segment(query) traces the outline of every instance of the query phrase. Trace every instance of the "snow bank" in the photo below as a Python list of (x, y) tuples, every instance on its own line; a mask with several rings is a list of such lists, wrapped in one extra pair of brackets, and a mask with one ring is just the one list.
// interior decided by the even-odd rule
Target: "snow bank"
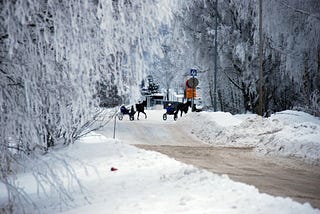
[[(223, 213), (320, 213), (318, 209), (313, 209), (308, 203), (302, 204), (293, 201), (289, 198), (274, 197), (266, 194), (260, 194), (255, 187), (233, 181), (224, 175), (219, 175), (181, 163), (158, 153), (138, 149), (132, 146), (97, 135), (92, 135), (84, 138), (78, 144), (57, 153), (62, 156), (67, 155), (72, 166), (80, 181), (84, 186), (83, 193), (74, 190), (70, 182), (69, 187), (73, 190), (71, 194), (73, 202), (71, 206), (66, 206), (59, 202), (59, 196), (50, 194), (46, 197), (40, 192), (39, 196), (35, 194), (31, 196), (43, 213), (116, 213)], [(20, 182), (28, 187), (28, 192), (36, 191), (37, 185), (24, 182), (24, 177), (19, 177)], [(27, 209), (27, 213), (33, 213), (37, 210)], [(78, 165), (78, 160), (82, 161), (82, 165)], [(110, 171), (113, 166), (117, 171)], [(0, 201), (5, 196), (0, 194)], [(68, 183), (68, 177), (64, 182)]]
[(238, 147), (253, 147), (258, 154), (279, 156), (286, 157), (293, 157), (301, 159), (309, 163), (320, 165), (320, 119), (303, 112), (293, 111), (284, 111), (272, 115), (270, 118), (263, 118), (257, 115), (252, 114), (232, 115), (230, 113), (218, 112), (211, 112), (191, 113), (180, 119), (178, 122), (183, 123), (186, 130), (194, 134), (199, 138), (204, 141), (215, 146)]

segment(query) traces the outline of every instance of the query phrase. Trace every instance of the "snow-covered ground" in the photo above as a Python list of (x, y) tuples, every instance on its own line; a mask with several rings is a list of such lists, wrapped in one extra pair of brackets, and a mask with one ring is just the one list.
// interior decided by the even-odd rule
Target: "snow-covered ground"
[[(60, 175), (66, 184), (72, 199), (68, 206), (60, 202), (61, 195), (57, 194), (49, 187), (44, 186), (47, 190), (46, 196), (32, 178), (32, 167), (24, 173), (19, 173), (17, 182), (34, 201), (42, 213), (201, 213), (320, 213), (320, 209), (314, 209), (308, 203), (302, 204), (293, 201), (289, 198), (274, 197), (266, 194), (261, 194), (255, 187), (230, 180), (227, 175), (218, 175), (177, 161), (159, 153), (138, 149), (126, 142), (110, 139), (96, 133), (92, 133), (73, 145), (48, 156), (46, 160), (64, 160), (73, 167), (72, 174), (76, 174), (83, 187), (80, 192), (77, 181), (72, 176)], [(219, 146), (254, 146), (260, 154), (267, 154), (301, 157), (313, 163), (319, 163), (320, 125), (319, 119), (300, 112), (286, 111), (274, 115), (270, 118), (263, 119), (255, 115), (234, 115), (219, 112), (215, 113), (205, 112), (189, 114), (179, 119), (177, 123), (189, 124), (186, 129), (191, 130), (196, 135), (212, 144), (217, 140)], [(153, 117), (147, 118), (155, 124), (157, 120), (162, 123), (162, 111), (152, 111)], [(4, 186), (0, 185), (0, 207), (5, 203), (7, 195)], [(26, 213), (32, 213), (37, 212), (34, 208), (27, 208)], [(57, 164), (52, 165), (52, 169), (65, 166)], [(112, 171), (112, 166), (118, 170)]]
[(198, 114), (188, 114), (177, 122), (187, 124), (189, 124), (184, 126), (187, 131), (191, 132), (204, 141), (215, 146), (238, 147), (254, 147), (256, 152), (261, 155), (270, 155), (288, 157), (293, 157), (301, 159), (311, 164), (320, 165), (320, 119), (303, 112), (293, 111), (288, 110), (274, 114), (269, 118), (263, 118), (254, 114), (231, 115), (230, 113), (220, 112), (202, 112)]

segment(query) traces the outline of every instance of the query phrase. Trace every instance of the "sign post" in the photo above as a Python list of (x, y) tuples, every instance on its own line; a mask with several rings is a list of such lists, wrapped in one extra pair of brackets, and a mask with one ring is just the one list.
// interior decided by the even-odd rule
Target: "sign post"
[[(191, 83), (192, 91), (192, 98), (191, 107), (191, 111), (194, 111), (194, 102), (195, 92), (195, 88), (198, 84), (198, 79), (195, 78), (195, 75), (196, 77), (198, 72), (197, 69), (190, 69), (190, 74), (192, 77), (192, 85)], [(197, 82), (194, 81), (197, 80)]]
[(115, 139), (116, 135), (116, 126), (117, 114), (115, 114), (114, 117), (114, 126), (113, 135), (113, 139)]

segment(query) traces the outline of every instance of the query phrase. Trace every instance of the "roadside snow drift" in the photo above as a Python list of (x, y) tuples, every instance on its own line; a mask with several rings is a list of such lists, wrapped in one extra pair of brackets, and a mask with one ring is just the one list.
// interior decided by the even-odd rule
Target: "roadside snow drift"
[(238, 147), (254, 147), (257, 153), (263, 155), (271, 155), (287, 157), (293, 157), (301, 159), (311, 164), (320, 165), (320, 119), (303, 112), (293, 111), (284, 111), (272, 115), (270, 118), (263, 118), (257, 115), (252, 114), (238, 115), (233, 115), (223, 112), (204, 112), (187, 114), (184, 118), (179, 119), (178, 123), (183, 123), (186, 130), (192, 133), (205, 142), (215, 146)]

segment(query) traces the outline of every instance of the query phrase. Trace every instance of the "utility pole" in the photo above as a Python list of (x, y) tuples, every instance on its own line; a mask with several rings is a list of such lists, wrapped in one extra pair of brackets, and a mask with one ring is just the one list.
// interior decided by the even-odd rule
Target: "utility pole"
[(215, 65), (214, 70), (214, 112), (218, 111), (217, 110), (217, 53), (217, 33), (218, 17), (218, 8), (217, 10), (218, 4), (218, 0), (216, 0), (215, 5), (215, 54), (214, 61)]
[(261, 117), (263, 114), (263, 69), (262, 65), (263, 57), (263, 44), (262, 25), (262, 0), (259, 0), (259, 102), (258, 113)]

